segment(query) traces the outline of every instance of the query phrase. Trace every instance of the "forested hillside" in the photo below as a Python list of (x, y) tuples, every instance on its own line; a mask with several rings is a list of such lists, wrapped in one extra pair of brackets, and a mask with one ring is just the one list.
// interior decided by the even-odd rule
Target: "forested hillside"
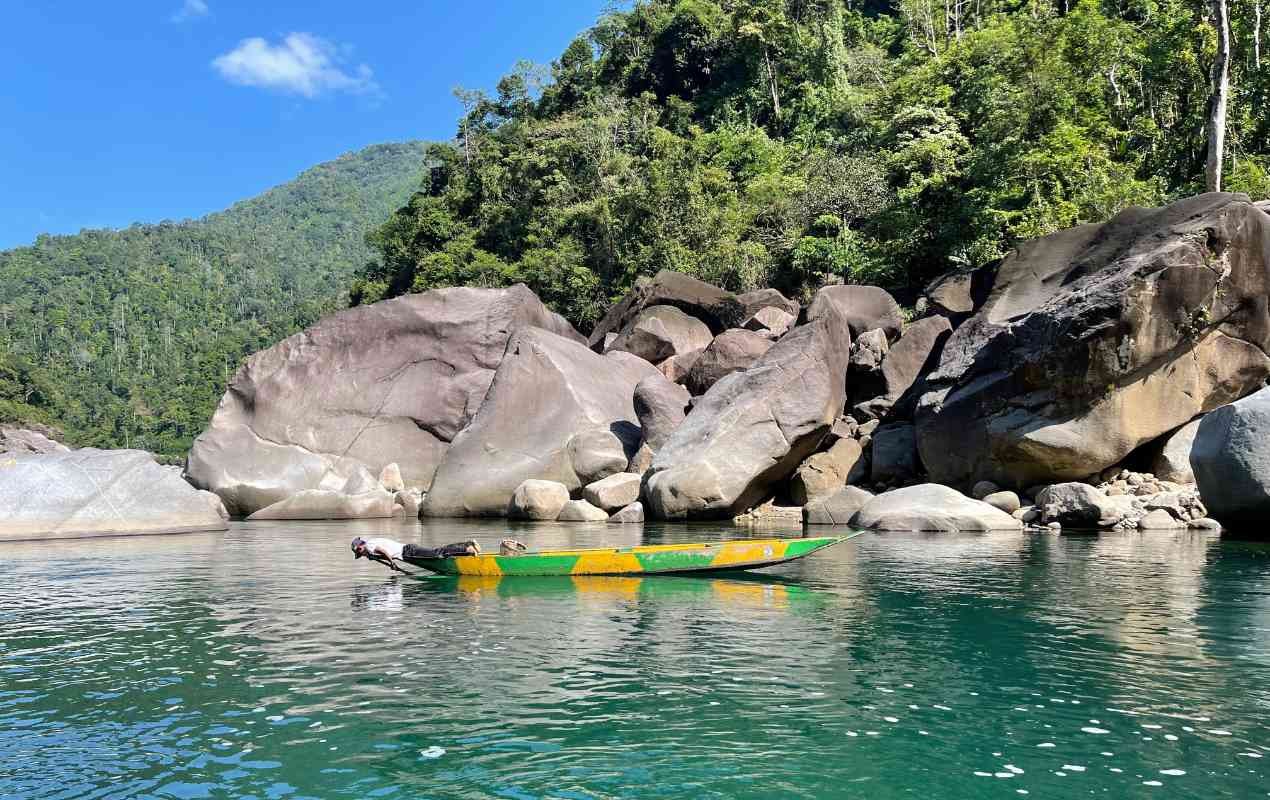
[(123, 230), (89, 230), (73, 236), (41, 236), (33, 246), (0, 252), (0, 420), (32, 420), (60, 425), (74, 444), (143, 448), (167, 455), (182, 455), (207, 422), (228, 380), (244, 356), (270, 345), (346, 302), (345, 292), (352, 275), (371, 255), (364, 238), (418, 187), (423, 167), (423, 142), (374, 146), (312, 168), (285, 185), (196, 221), (133, 226)]
[[(498, 285), (523, 280), (579, 325), (586, 326), (638, 276), (671, 267), (738, 291), (768, 284), (796, 294), (833, 276), (906, 290), (949, 268), (978, 266), (998, 258), (1018, 240), (1109, 216), (1129, 204), (1154, 204), (1203, 190), (1210, 69), (1218, 40), (1207, 3), (1190, 0), (864, 0), (645, 0), (605, 16), (544, 71), (525, 64), (503, 79), (493, 95), (459, 91), (465, 110), (454, 145), (436, 145), (426, 186), (371, 237), (381, 255), (352, 286), (354, 303), (450, 284)], [(1225, 188), (1264, 198), (1270, 191), (1270, 66), (1262, 64), (1260, 0), (1232, 0), (1233, 57)]]

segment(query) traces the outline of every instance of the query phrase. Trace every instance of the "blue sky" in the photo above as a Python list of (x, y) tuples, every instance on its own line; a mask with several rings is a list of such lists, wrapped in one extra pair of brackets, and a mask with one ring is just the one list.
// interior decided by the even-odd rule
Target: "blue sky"
[(201, 216), (287, 180), (309, 166), (374, 142), (452, 137), (459, 108), (450, 91), (457, 85), (490, 89), (520, 58), (547, 63), (610, 4), (605, 0), (577, 0), (537, 3), (490, 0), (474, 4), (420, 0), (409, 2), (251, 2), (236, 0), (162, 0), (116, 3), (35, 1), (10, 4), (5, 10), (6, 42), (0, 53), (0, 249), (30, 243), (39, 232), (72, 233), (80, 229)]

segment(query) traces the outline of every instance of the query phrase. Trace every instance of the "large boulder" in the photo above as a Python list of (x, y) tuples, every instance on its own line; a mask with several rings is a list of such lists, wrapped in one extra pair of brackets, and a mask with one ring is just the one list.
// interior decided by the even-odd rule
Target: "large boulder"
[(899, 305), (889, 293), (879, 287), (858, 285), (833, 285), (822, 288), (807, 310), (806, 321), (811, 323), (827, 306), (832, 306), (846, 319), (852, 337), (856, 337), (870, 330), (881, 328), (890, 340), (899, 338), (903, 324), (903, 318)]
[(803, 522), (807, 525), (849, 525), (857, 512), (876, 496), (868, 491), (855, 486), (843, 486), (833, 493), (819, 498), (803, 507)]
[(872, 401), (872, 407), (878, 416), (898, 405), (896, 412), (901, 418), (909, 418), (916, 403), (916, 397), (909, 398), (910, 389), (937, 365), (943, 347), (952, 331), (951, 323), (943, 316), (934, 316), (924, 318), (908, 325), (898, 341), (891, 345), (881, 366), (880, 395)]
[(774, 288), (764, 288), (738, 295), (737, 300), (744, 306), (743, 317), (749, 318), (766, 308), (775, 308), (795, 318), (799, 315), (801, 306), (797, 301), (787, 298)]
[(799, 466), (790, 482), (790, 497), (797, 505), (805, 505), (818, 499), (835, 493), (842, 487), (853, 480), (858, 481), (867, 476), (864, 467), (863, 452), (859, 442), (852, 438), (842, 438), (835, 441), (827, 450), (812, 455)]
[(303, 490), (253, 513), (247, 519), (251, 521), (266, 520), (305, 520), (387, 518), (394, 516), (399, 507), (394, 494), (381, 488), (375, 488), (355, 494), (325, 490)]
[(773, 483), (786, 479), (801, 462), (814, 451), (843, 410), (850, 336), (846, 320), (836, 308), (829, 306), (811, 322), (788, 333), (749, 369), (726, 376), (700, 398), (684, 421), (656, 455), (646, 484), (645, 499), (650, 513), (657, 518), (729, 518), (747, 510), (771, 495)]
[(929, 375), (916, 414), (922, 460), (933, 480), (963, 486), (983, 477), (1014, 488), (1088, 477), (1117, 464), (1134, 449), (1197, 416), (1256, 390), (1270, 373), (1270, 312), (1270, 217), (1256, 210), (1243, 195), (1213, 193), (1186, 199), (1158, 209), (1130, 208), (1103, 224), (1084, 225), (1026, 243), (1002, 263), (987, 303), (947, 339), (937, 368)]
[(1078, 482), (1065, 482), (1047, 487), (1036, 496), (1036, 506), (1040, 509), (1043, 521), (1047, 523), (1057, 522), (1064, 527), (1089, 528), (1112, 528), (1132, 509), (1125, 500), (1107, 495), (1091, 485)]
[(658, 374), (655, 367), (639, 359), (613, 359), (598, 355), (572, 340), (537, 328), (523, 328), (513, 336), (481, 406), (472, 422), (455, 438), (439, 467), (422, 509), (424, 517), (502, 516), (515, 489), (528, 478), (557, 481), (573, 492), (594, 481), (623, 470), (639, 444), (640, 433), (633, 403), (634, 388), (645, 377)]
[(609, 513), (591, 504), (585, 500), (570, 500), (565, 505), (556, 520), (567, 522), (607, 522), (609, 518)]
[(1022, 530), (1022, 523), (1006, 513), (982, 501), (974, 500), (949, 487), (928, 483), (898, 489), (883, 493), (865, 503), (851, 522), (853, 526), (878, 530), (927, 531), (953, 532), (966, 531)]
[(1151, 471), (1158, 479), (1184, 484), (1195, 484), (1195, 476), (1191, 464), (1191, 451), (1201, 421), (1197, 418), (1167, 435), (1152, 449)]
[(0, 425), (0, 455), (64, 453), (69, 452), (70, 448), (58, 441), (56, 432), (43, 426), (35, 425), (20, 427), (8, 425)]
[(609, 309), (593, 329), (589, 342), (592, 349), (603, 350), (607, 335), (630, 330), (641, 312), (651, 306), (665, 305), (674, 306), (704, 322), (714, 334), (738, 325), (748, 316), (745, 305), (734, 294), (682, 273), (664, 270), (651, 278), (641, 278), (624, 298)]
[(508, 507), (509, 518), (539, 521), (550, 521), (556, 519), (566, 503), (570, 500), (570, 491), (566, 486), (554, 481), (529, 479), (522, 482), (514, 491)]
[(638, 313), (629, 330), (617, 337), (606, 349), (629, 352), (653, 363), (658, 363), (670, 357), (705, 348), (712, 341), (714, 334), (705, 323), (674, 306), (660, 305), (647, 307)]
[(957, 268), (934, 279), (926, 287), (923, 293), (930, 311), (956, 319), (960, 321), (979, 309), (986, 299), (993, 285), (998, 264), (995, 262), (976, 269)]
[(683, 382), (694, 396), (704, 394), (719, 380), (725, 376), (749, 368), (761, 358), (774, 344), (771, 340), (753, 331), (738, 328), (725, 331), (715, 338), (696, 359)]
[(1191, 463), (1201, 497), (1210, 514), (1226, 526), (1263, 525), (1270, 516), (1270, 387), (1212, 412), (1200, 420), (1191, 450)]
[(639, 498), (641, 489), (641, 475), (623, 472), (611, 475), (587, 485), (583, 492), (583, 498), (592, 505), (610, 512), (615, 511), (636, 502)]
[(226, 530), (228, 514), (215, 494), (197, 490), (182, 479), (177, 469), (159, 465), (148, 452), (133, 450), (85, 449), (38, 454), (9, 454), (0, 460), (0, 540), (73, 538), (97, 535), (144, 534)]
[(634, 388), (633, 405), (642, 430), (643, 442), (655, 453), (685, 419), (691, 396), (687, 389), (670, 381), (660, 373), (645, 378)]
[(411, 295), (339, 312), (249, 358), (231, 382), (207, 430), (194, 441), (186, 471), (191, 482), (220, 494), (233, 513), (248, 514), (306, 489), (337, 490), (362, 467), (377, 475), (389, 463), (397, 462), (405, 486), (426, 489), (452, 440), (476, 414), (514, 331), (536, 326), (577, 342), (583, 341), (564, 319), (549, 311), (528, 288), (520, 285), (505, 289), (447, 288)]

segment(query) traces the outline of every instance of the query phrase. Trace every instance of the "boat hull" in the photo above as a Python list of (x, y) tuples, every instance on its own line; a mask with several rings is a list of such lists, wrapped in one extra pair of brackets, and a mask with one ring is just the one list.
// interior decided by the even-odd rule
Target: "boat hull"
[(546, 576), (559, 575), (634, 575), (757, 569), (800, 558), (840, 542), (845, 537), (812, 537), (796, 539), (758, 539), (705, 543), (532, 552), (516, 556), (486, 555), (428, 559), (404, 559), (409, 563), (442, 575), (478, 575), (489, 576), (522, 575)]

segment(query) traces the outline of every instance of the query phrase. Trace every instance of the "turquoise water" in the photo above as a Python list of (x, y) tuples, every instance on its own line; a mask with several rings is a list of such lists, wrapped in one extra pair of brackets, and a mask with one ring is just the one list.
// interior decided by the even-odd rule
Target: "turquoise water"
[[(847, 798), (1270, 797), (1270, 547), (1190, 534), (1058, 536), (867, 534), (761, 578), (517, 579), (498, 582), (398, 576), (350, 556), (348, 539), (371, 531), (432, 544), (472, 536), (490, 545), (507, 533), (502, 523), (237, 524), (227, 533), (0, 547), (0, 798), (392, 797), (487, 798), (843, 797)], [(518, 529), (535, 547), (681, 541), (743, 534), (712, 527), (617, 530), (601, 525)]]

